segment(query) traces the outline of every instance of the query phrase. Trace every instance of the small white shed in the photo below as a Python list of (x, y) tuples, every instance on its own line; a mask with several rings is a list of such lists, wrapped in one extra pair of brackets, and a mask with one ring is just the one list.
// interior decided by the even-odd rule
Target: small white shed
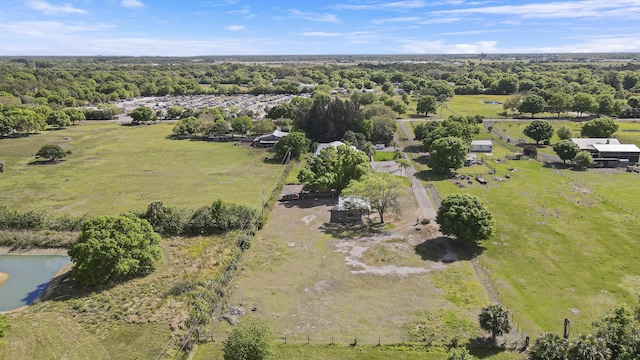
[(471, 148), (470, 151), (473, 152), (492, 152), (492, 141), (490, 140), (472, 140), (471, 144)]

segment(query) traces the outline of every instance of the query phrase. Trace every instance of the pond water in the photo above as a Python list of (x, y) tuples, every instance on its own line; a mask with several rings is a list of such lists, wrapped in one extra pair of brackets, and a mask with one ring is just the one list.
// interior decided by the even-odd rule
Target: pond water
[(6, 311), (15, 309), (19, 307), (33, 303), (39, 295), (46, 287), (56, 273), (71, 261), (68, 256), (45, 255), (12, 255), (0, 254), (0, 272), (9, 274), (8, 280), (2, 285), (0, 285), (0, 311)]

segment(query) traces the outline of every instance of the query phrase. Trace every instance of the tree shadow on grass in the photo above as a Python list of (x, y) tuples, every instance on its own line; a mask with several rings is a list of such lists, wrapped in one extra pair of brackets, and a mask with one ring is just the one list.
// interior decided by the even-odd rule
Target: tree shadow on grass
[(361, 223), (338, 223), (330, 222), (322, 225), (319, 229), (323, 232), (337, 239), (353, 239), (370, 236), (379, 235), (387, 233), (385, 224), (381, 223), (369, 224), (365, 222)]
[(467, 350), (474, 356), (480, 359), (489, 358), (501, 353), (505, 352), (505, 348), (496, 345), (490, 338), (484, 337), (477, 337), (469, 340), (469, 344), (467, 346)]
[(43, 301), (64, 301), (84, 298), (94, 294), (109, 290), (120, 284), (133, 280), (133, 279), (145, 277), (149, 274), (147, 273), (129, 277), (115, 281), (111, 281), (107, 283), (93, 286), (85, 286), (72, 276), (71, 267), (69, 267), (69, 270), (53, 278), (48, 284), (45, 290), (39, 295), (38, 300)]
[(422, 181), (439, 181), (446, 180), (450, 178), (450, 174), (446, 174), (435, 172), (431, 169), (427, 170), (423, 170), (415, 173), (415, 176)]
[(57, 160), (52, 161), (50, 160), (35, 160), (28, 163), (28, 165), (53, 165), (67, 161), (63, 159), (59, 159)]
[(441, 237), (426, 240), (415, 247), (415, 253), (423, 259), (421, 260), (448, 263), (459, 261), (467, 261), (471, 260), (479, 255), (484, 251), (485, 247), (476, 246), (472, 248), (460, 243), (454, 239), (442, 236)]

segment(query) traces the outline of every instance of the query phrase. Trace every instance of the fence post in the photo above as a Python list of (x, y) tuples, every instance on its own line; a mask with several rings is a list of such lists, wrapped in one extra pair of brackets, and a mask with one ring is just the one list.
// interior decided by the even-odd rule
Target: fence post
[(379, 336), (378, 342), (378, 346), (382, 345), (381, 344), (381, 339)]
[(284, 342), (285, 345), (287, 343), (287, 339), (286, 335), (283, 336)]
[(308, 335), (308, 337), (307, 341), (308, 339), (307, 344), (311, 343), (310, 342), (310, 335)]

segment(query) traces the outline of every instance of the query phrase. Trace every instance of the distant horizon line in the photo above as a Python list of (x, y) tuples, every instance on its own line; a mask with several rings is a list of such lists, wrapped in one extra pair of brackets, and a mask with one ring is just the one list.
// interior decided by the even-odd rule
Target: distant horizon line
[(115, 58), (179, 58), (220, 57), (300, 57), (400, 57), (433, 57), (437, 56), (446, 57), (470, 57), (493, 56), (561, 56), (596, 55), (600, 56), (605, 55), (627, 55), (640, 56), (640, 52), (578, 52), (522, 53), (483, 53), (433, 53), (427, 54), (413, 53), (393, 54), (383, 53), (379, 54), (369, 53), (354, 53), (350, 54), (346, 53), (310, 54), (250, 54), (196, 55), (108, 55), (101, 54), (87, 55), (68, 55), (64, 54), (52, 55), (21, 55), (17, 54), (11, 55), (0, 55), (0, 58), (21, 58), (54, 57), (61, 58), (65, 57), (82, 58), (92, 57)]

